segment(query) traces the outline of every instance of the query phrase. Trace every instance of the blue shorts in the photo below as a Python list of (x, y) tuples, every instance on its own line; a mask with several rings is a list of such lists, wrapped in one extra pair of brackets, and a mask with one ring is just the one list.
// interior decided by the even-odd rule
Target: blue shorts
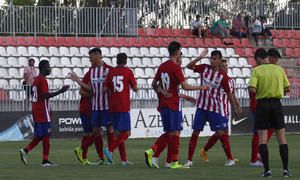
[(222, 117), (222, 126), (223, 130), (227, 130), (228, 128), (228, 118), (223, 116)]
[(193, 123), (192, 129), (198, 130), (199, 131), (203, 131), (204, 125), (205, 125), (207, 120), (209, 120), (210, 127), (211, 131), (222, 130), (223, 130), (223, 123), (222, 116), (221, 114), (209, 111), (198, 108), (197, 108), (194, 120), (194, 125)]
[(163, 128), (164, 132), (171, 132), (177, 130), (183, 130), (183, 124), (182, 111), (178, 111), (172, 110), (168, 108), (161, 108), (161, 119), (162, 117)]
[(51, 136), (51, 122), (47, 122), (43, 123), (35, 123), (34, 126), (34, 137), (40, 137), (47, 136)]
[[(252, 111), (252, 115), (254, 126), (255, 124), (255, 111)], [(253, 133), (257, 134), (258, 132), (258, 131), (253, 125)]]
[(85, 115), (81, 113), (80, 112), (81, 123), (82, 121), (83, 132), (85, 133), (89, 133), (93, 132), (93, 128), (91, 119), (91, 115)]
[(113, 112), (115, 113), (111, 113), (113, 117), (113, 128), (121, 131), (130, 130), (131, 130), (131, 124), (130, 113), (128, 112)]
[(110, 112), (109, 114), (109, 110), (92, 110), (92, 123), (93, 127), (99, 127), (103, 126), (104, 127), (111, 126), (112, 124), (112, 116)]

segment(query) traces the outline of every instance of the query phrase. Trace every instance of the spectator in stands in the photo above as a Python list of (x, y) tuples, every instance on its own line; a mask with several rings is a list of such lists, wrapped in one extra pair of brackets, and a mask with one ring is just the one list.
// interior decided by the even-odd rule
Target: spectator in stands
[(245, 31), (246, 29), (243, 22), (242, 21), (243, 16), (242, 13), (239, 13), (237, 17), (233, 20), (232, 30), (231, 35), (237, 36), (239, 40), (240, 39), (243, 37), (243, 38), (247, 38), (248, 36), (247, 32), (246, 34)]
[(226, 29), (226, 21), (225, 23), (226, 16), (227, 15), (223, 14), (219, 17), (221, 18), (216, 22), (214, 23), (211, 33), (213, 35), (219, 35), (223, 38), (227, 38), (229, 35), (229, 31), (230, 30)]
[(24, 70), (24, 74), (25, 84), (23, 85), (26, 85), (25, 88), (27, 98), (26, 99), (26, 110), (28, 110), (30, 99), (30, 97), (32, 93), (32, 85), (36, 76), (37, 76), (37, 70), (34, 65), (35, 64), (35, 60), (32, 58), (31, 57), (28, 61), (28, 65)]
[(256, 44), (256, 46), (259, 46), (258, 41), (258, 36), (265, 36), (266, 33), (269, 37), (272, 42), (274, 38), (275, 38), (267, 27), (265, 27), (265, 24), (264, 24), (266, 20), (266, 17), (262, 16), (259, 16), (253, 19), (253, 21), (254, 25), (253, 23), (253, 30), (252, 35), (254, 36)]
[(193, 35), (199, 36), (200, 39), (202, 37), (205, 38), (208, 36), (207, 33), (206, 29), (203, 29), (202, 21), (200, 19), (200, 15), (196, 15), (196, 19), (192, 24), (193, 30), (192, 34), (193, 32)]

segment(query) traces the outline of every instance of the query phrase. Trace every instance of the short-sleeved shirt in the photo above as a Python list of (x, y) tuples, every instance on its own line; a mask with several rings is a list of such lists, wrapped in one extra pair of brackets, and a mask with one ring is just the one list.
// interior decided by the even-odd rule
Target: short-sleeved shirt
[(284, 88), (286, 88), (290, 86), (289, 82), (283, 69), (279, 66), (272, 64), (262, 64), (254, 69), (250, 77), (249, 86), (249, 87), (253, 87), (257, 89), (256, 98), (256, 99), (271, 98), (283, 98), (284, 94)]
[(111, 98), (109, 102), (109, 112), (113, 113), (114, 112), (129, 112), (130, 110), (130, 86), (133, 87), (137, 85), (132, 70), (126, 67), (122, 66), (118, 66), (112, 69), (111, 69), (107, 76), (107, 78), (104, 84), (104, 86), (109, 88), (111, 93)]
[(94, 96), (93, 95), (92, 102), (92, 110), (108, 110), (109, 108), (109, 99), (110, 97), (108, 92), (103, 93), (103, 87), (108, 73), (112, 67), (104, 63), (100, 68), (96, 67), (91, 67), (89, 71), (87, 72), (88, 80), (91, 84)]
[(171, 60), (168, 60), (160, 65), (154, 78), (157, 81), (161, 82), (162, 86), (163, 89), (168, 92), (172, 94), (172, 97), (167, 98), (163, 96), (160, 96), (161, 98), (159, 102), (159, 107), (162, 108), (162, 107), (177, 111), (181, 111), (182, 109), (180, 102), (179, 91), (179, 87), (180, 83), (185, 81), (182, 71), (180, 66), (176, 64)]
[(236, 17), (233, 21), (232, 31), (236, 31), (240, 32), (242, 30), (240, 29), (239, 28), (239, 27), (243, 27), (244, 28), (245, 27), (241, 19), (237, 17), (237, 19)]
[(196, 21), (196, 19), (192, 24), (193, 29), (196, 25), (196, 27), (202, 26), (202, 21), (198, 20), (200, 21)]
[(47, 80), (41, 75), (40, 75), (36, 77), (33, 83), (33, 87), (32, 92), (33, 95), (32, 100), (32, 113), (34, 122), (38, 123), (51, 122), (52, 120), (50, 113), (49, 99), (44, 99), (43, 94), (48, 93), (49, 93), (48, 84)]
[(211, 85), (210, 89), (206, 90), (200, 90), (195, 104), (198, 108), (206, 110), (213, 112), (219, 113), (223, 116), (225, 116), (225, 111), (223, 103), (223, 99), (222, 92), (230, 92), (230, 89), (228, 81), (229, 81), (229, 77), (227, 75), (224, 71), (220, 69), (219, 71), (213, 72), (210, 65), (203, 64), (201, 65), (196, 65), (195, 68), (194, 72), (198, 72), (200, 75), (200, 86), (204, 85), (209, 84)]
[(221, 24), (223, 28), (226, 28), (226, 24), (225, 20), (224, 22), (220, 19), (214, 23), (212, 30), (213, 33), (214, 29), (218, 27), (218, 24)]
[[(84, 115), (91, 115), (92, 111), (91, 106), (91, 99), (92, 98), (88, 97), (81, 96), (80, 104), (79, 109), (80, 113)], [(89, 79), (87, 72), (82, 80), (82, 82), (87, 83), (88, 83), (88, 79)]]
[(34, 79), (37, 75), (37, 69), (33, 66), (28, 66), (24, 68), (24, 75), (26, 72), (27, 76), (27, 83), (32, 85), (34, 81)]
[[(225, 113), (225, 117), (229, 118), (229, 115), (231, 111), (231, 105), (228, 99), (227, 94), (223, 89), (222, 95), (223, 97), (222, 96), (224, 108)], [(233, 94), (235, 94), (234, 85), (234, 80), (229, 77), (228, 80), (228, 84), (230, 89), (230, 93)]]
[[(254, 112), (256, 107), (257, 101), (255, 97), (256, 97), (256, 94), (254, 93), (249, 92), (250, 102), (250, 111)], [(257, 64), (255, 67), (254, 65), (254, 68), (258, 66)], [(253, 69), (252, 70), (253, 72)]]

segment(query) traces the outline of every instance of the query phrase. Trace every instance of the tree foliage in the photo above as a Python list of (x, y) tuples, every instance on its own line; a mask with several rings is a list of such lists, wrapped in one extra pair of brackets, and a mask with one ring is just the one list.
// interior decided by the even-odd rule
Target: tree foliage
[[(13, 4), (15, 5), (26, 6), (33, 6), (35, 4), (35, 0), (13, 0)], [(5, 0), (5, 4), (9, 5), (10, 4), (10, 0)]]

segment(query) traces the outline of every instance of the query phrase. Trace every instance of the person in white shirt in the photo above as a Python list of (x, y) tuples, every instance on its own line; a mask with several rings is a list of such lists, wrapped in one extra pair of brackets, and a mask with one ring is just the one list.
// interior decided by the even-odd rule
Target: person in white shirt
[(259, 17), (253, 19), (254, 24), (253, 25), (253, 30), (252, 35), (254, 36), (256, 44), (256, 46), (259, 46), (258, 41), (258, 36), (265, 36), (266, 33), (269, 37), (272, 42), (275, 37), (276, 36), (273, 36), (269, 29), (265, 26), (266, 17), (261, 16), (257, 16)]
[(193, 35), (199, 36), (199, 38), (203, 37), (203, 38), (207, 37), (207, 34), (205, 29), (203, 29), (202, 21), (200, 19), (200, 15), (196, 15), (196, 20), (192, 23), (193, 31), (192, 30)]

